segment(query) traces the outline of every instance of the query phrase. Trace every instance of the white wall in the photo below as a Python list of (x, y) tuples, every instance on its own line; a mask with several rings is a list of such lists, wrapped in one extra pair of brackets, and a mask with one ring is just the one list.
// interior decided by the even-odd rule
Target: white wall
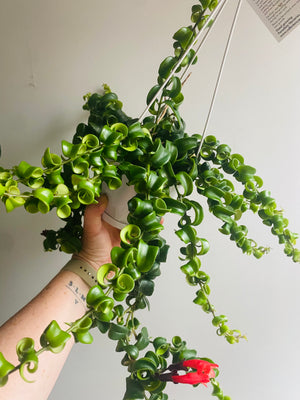
[[(59, 151), (61, 139), (71, 139), (77, 124), (87, 117), (81, 109), (83, 94), (98, 89), (102, 83), (108, 83), (124, 102), (127, 113), (137, 117), (144, 108), (146, 92), (155, 82), (157, 68), (162, 59), (172, 52), (171, 35), (180, 27), (188, 24), (191, 5), (198, 2), (189, 0), (133, 0), (129, 1), (65, 0), (1, 0), (0, 5), (0, 108), (0, 130), (2, 150), (1, 166), (10, 167), (24, 159), (33, 164), (39, 163), (44, 149), (49, 146), (54, 151)], [(208, 316), (193, 304), (194, 289), (187, 286), (179, 268), (176, 250), (171, 251), (169, 262), (163, 268), (163, 275), (157, 282), (157, 290), (152, 299), (152, 312), (139, 315), (152, 334), (170, 338), (175, 334), (182, 335), (201, 355), (212, 357), (220, 366), (220, 381), (225, 393), (237, 400), (264, 399), (280, 400), (296, 398), (299, 392), (299, 334), (300, 274), (299, 267), (286, 258), (266, 227), (261, 226), (258, 218), (248, 218), (252, 236), (272, 248), (272, 252), (260, 261), (244, 256), (228, 239), (217, 232), (220, 223), (206, 214), (206, 221), (199, 229), (199, 235), (210, 239), (211, 251), (203, 260), (204, 269), (212, 276), (212, 301), (219, 312), (228, 315), (232, 325), (247, 334), (249, 340), (232, 346), (215, 335)], [(300, 78), (300, 27), (279, 44), (262, 24), (249, 5), (244, 1), (226, 65), (209, 130), (235, 151), (244, 154), (246, 162), (254, 166), (290, 220), (290, 229), (300, 232), (299, 198), (300, 193), (298, 160), (300, 115)], [(32, 298), (64, 264), (68, 255), (43, 253), (40, 232), (45, 228), (61, 226), (55, 215), (28, 215), (21, 208), (8, 215), (1, 206), (0, 227), (0, 324)], [(119, 354), (113, 352), (115, 344), (95, 332), (95, 343), (89, 346), (79, 345), (73, 351), (51, 396), (50, 400), (77, 399), (97, 393), (97, 398), (122, 399), (127, 372), (120, 364)], [(201, 133), (230, 23), (236, 2), (231, 0), (222, 15), (202, 53), (185, 90), (186, 99), (182, 111), (189, 133)], [(170, 399), (210, 399), (210, 389), (169, 385)], [(167, 219), (165, 237), (178, 248), (178, 243), (173, 235), (174, 219)]]

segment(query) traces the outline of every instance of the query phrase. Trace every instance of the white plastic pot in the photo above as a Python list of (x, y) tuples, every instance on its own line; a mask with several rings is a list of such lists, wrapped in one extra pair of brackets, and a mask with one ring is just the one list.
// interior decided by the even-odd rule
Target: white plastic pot
[(108, 223), (113, 226), (119, 229), (123, 228), (128, 224), (127, 220), (128, 210), (128, 201), (136, 194), (133, 186), (128, 186), (127, 183), (128, 182), (127, 178), (123, 174), (122, 181), (122, 186), (115, 190), (110, 190), (107, 185), (103, 182), (102, 188), (102, 192), (108, 196), (108, 204), (102, 218)]

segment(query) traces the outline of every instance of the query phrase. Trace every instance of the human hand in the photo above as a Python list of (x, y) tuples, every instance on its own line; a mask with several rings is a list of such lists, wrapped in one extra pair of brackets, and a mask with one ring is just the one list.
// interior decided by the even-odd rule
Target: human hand
[(97, 270), (98, 270), (100, 266), (107, 262), (111, 262), (110, 255), (112, 247), (120, 245), (120, 230), (110, 225), (102, 219), (102, 215), (107, 205), (108, 200), (106, 195), (101, 195), (97, 204), (92, 204), (86, 207), (84, 215), (84, 219), (82, 243), (82, 248), (79, 253), (72, 256), (75, 258), (79, 258), (86, 261)]

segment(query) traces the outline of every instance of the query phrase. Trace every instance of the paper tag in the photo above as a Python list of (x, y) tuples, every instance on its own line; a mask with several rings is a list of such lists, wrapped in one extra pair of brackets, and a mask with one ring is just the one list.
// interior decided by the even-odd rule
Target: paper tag
[(260, 18), (276, 39), (280, 41), (285, 37), (295, 28), (300, 24), (300, 0), (248, 0), (249, 3)]

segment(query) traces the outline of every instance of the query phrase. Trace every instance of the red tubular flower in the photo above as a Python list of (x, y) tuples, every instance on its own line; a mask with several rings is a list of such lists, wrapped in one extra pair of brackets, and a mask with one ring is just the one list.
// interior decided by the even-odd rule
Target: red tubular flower
[(172, 379), (174, 383), (179, 383), (192, 384), (192, 385), (201, 383), (205, 385), (210, 381), (210, 379), (215, 377), (215, 372), (212, 368), (218, 368), (218, 364), (213, 364), (207, 361), (199, 359), (193, 359), (189, 360), (185, 360), (182, 364), (184, 368), (185, 367), (196, 369), (197, 371), (188, 373), (184, 375), (172, 375)]

